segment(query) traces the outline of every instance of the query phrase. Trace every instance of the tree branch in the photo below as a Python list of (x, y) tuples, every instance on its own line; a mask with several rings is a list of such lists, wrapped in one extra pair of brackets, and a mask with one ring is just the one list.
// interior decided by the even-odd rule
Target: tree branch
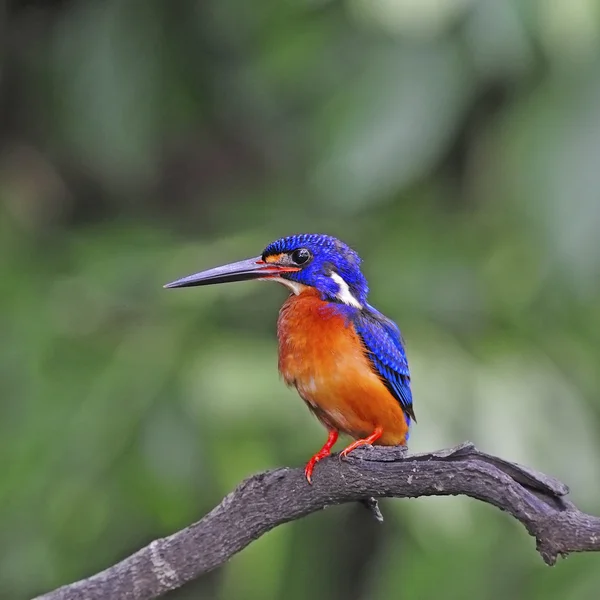
[(204, 518), (169, 537), (158, 539), (119, 563), (93, 576), (40, 596), (37, 600), (95, 600), (116, 599), (149, 600), (175, 589), (224, 563), (251, 542), (278, 525), (294, 520), (329, 506), (376, 497), (411, 497), (463, 494), (498, 507), (520, 521), (536, 540), (539, 553), (548, 565), (553, 565), (559, 557), (570, 552), (600, 551), (600, 518), (582, 513), (565, 498), (568, 488), (561, 482), (527, 468), (478, 451), (471, 443), (465, 443), (457, 447), (432, 453), (406, 456), (401, 448), (381, 447), (358, 449), (343, 462), (334, 457), (322, 461), (316, 468), (312, 486), (308, 485), (301, 469), (279, 469), (257, 474), (244, 481)]

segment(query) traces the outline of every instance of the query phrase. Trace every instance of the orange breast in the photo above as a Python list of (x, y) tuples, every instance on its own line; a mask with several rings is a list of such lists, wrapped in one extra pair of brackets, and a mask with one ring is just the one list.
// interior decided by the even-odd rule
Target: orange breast
[(330, 304), (321, 300), (317, 293), (310, 288), (299, 295), (291, 295), (281, 309), (278, 322), (279, 356), (279, 369), (287, 385), (294, 385), (309, 407), (326, 426), (348, 434), (355, 438), (366, 438), (378, 427), (383, 427), (383, 434), (377, 443), (385, 445), (404, 444), (408, 428), (400, 405), (373, 370), (366, 356), (362, 342), (351, 323)]

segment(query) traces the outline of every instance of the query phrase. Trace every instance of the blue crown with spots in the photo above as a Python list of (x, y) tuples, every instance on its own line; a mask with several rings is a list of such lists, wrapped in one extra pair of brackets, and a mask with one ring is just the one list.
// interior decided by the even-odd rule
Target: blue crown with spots
[(368, 284), (360, 269), (361, 260), (358, 254), (345, 243), (334, 237), (322, 234), (298, 234), (278, 239), (267, 246), (262, 254), (263, 259), (269, 256), (286, 253), (291, 255), (300, 250), (308, 250), (310, 257), (298, 272), (284, 274), (284, 278), (316, 288), (326, 300), (339, 301), (345, 292), (345, 286), (357, 304), (364, 305), (368, 292)]

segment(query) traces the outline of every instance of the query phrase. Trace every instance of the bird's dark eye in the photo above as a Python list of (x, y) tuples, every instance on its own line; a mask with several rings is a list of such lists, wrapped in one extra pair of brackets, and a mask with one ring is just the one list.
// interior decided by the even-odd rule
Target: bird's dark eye
[(300, 265), (307, 263), (311, 257), (311, 253), (308, 249), (304, 248), (299, 249), (295, 250), (291, 253), (291, 259), (295, 264)]

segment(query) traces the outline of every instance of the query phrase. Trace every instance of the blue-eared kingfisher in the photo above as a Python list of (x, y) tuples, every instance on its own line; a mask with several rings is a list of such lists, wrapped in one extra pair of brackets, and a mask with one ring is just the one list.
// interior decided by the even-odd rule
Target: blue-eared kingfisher
[(279, 349), (279, 370), (285, 382), (296, 389), (310, 410), (329, 431), (328, 440), (306, 465), (305, 476), (310, 484), (316, 463), (330, 454), (340, 432), (356, 439), (340, 453), (342, 458), (361, 445), (406, 445), (411, 421), (416, 419), (413, 408), (409, 367), (402, 336), (396, 324), (367, 303), (368, 284), (360, 268), (360, 257), (349, 246), (334, 237), (318, 234), (301, 234), (282, 238), (269, 244), (259, 256), (196, 273), (167, 284), (165, 288), (179, 288), (249, 280), (278, 281), (291, 291), (280, 311), (277, 326)]

